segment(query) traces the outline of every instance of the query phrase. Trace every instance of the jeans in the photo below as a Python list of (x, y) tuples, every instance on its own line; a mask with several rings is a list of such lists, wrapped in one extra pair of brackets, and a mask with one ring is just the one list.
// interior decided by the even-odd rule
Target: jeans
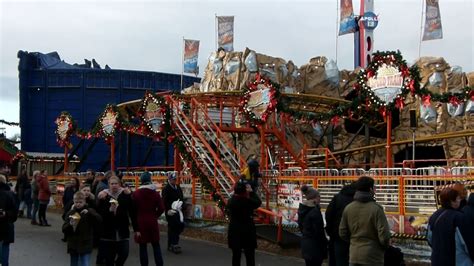
[[(159, 242), (155, 242), (157, 243), (151, 243), (153, 249), (154, 257), (155, 262), (156, 266), (163, 266), (163, 260), (160, 246)], [(139, 244), (140, 261), (140, 265), (143, 266), (148, 266), (148, 259), (147, 244)]]
[(33, 201), (33, 205), (32, 218), (31, 216), (32, 221), (36, 221), (36, 216), (38, 212), (39, 208), (39, 201), (38, 199), (34, 199)]
[(0, 241), (1, 246), (0, 251), (1, 265), (4, 266), (8, 266), (9, 264), (9, 257), (10, 243), (6, 243), (2, 241), (1, 243)]
[(106, 266), (123, 266), (129, 254), (129, 240), (127, 239), (128, 240), (110, 241), (103, 241), (105, 245), (104, 246), (104, 250), (106, 261)]
[(73, 266), (90, 266), (90, 263), (91, 253), (77, 254), (77, 253), (75, 254), (71, 253), (70, 256), (70, 265)]
[[(247, 249), (244, 249), (244, 251), (246, 259), (246, 265), (249, 266), (255, 266), (255, 249), (251, 248)], [(242, 250), (238, 248), (236, 249), (232, 249), (232, 266), (240, 266), (241, 256)]]
[(41, 224), (47, 224), (46, 215), (47, 203), (39, 203), (39, 214), (38, 212), (39, 222)]

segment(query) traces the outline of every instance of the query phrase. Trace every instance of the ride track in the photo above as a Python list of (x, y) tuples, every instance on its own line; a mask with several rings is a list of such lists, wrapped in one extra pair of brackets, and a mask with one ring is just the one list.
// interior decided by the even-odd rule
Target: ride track
[[(223, 91), (221, 92), (204, 92), (185, 94), (177, 94), (173, 95), (168, 92), (159, 93), (154, 95), (161, 96), (170, 96), (176, 99), (181, 103), (190, 103), (193, 98), (208, 108), (215, 108), (221, 113), (218, 115), (222, 120), (223, 115), (222, 113), (226, 107), (233, 115), (239, 112), (241, 99), (243, 95), (243, 91)], [(288, 109), (294, 111), (310, 113), (326, 113), (339, 105), (350, 103), (350, 101), (342, 99), (317, 95), (293, 93), (281, 93), (281, 98), (287, 105)], [(386, 141), (380, 143), (353, 148), (347, 148), (342, 150), (330, 151), (331, 156), (327, 156), (329, 161), (337, 161), (337, 159), (348, 155), (354, 155), (371, 150), (386, 149)], [(458, 138), (474, 136), (474, 130), (464, 130), (462, 131), (448, 132), (415, 138), (415, 143), (423, 143), (453, 138)], [(126, 117), (131, 118), (135, 116), (142, 104), (142, 99), (138, 99), (131, 101), (122, 103), (117, 106), (120, 112)], [(220, 128), (223, 132), (236, 133), (258, 133), (255, 128), (247, 124), (240, 125), (239, 127), (230, 126), (222, 123)], [(413, 143), (413, 138), (401, 140), (393, 141), (392, 146), (403, 145)], [(386, 123), (378, 121), (373, 121), (373, 125), (380, 127)], [(311, 158), (315, 159), (323, 156), (307, 156), (307, 159)], [(324, 161), (318, 161), (314, 163), (321, 163)]]

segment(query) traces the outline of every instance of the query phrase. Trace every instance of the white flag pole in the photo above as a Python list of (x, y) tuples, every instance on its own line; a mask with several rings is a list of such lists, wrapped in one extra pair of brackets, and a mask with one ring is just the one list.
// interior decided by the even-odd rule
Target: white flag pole
[(420, 36), (418, 50), (418, 59), (420, 58), (421, 54), (421, 46), (423, 35), (423, 30), (424, 26), (423, 19), (425, 7), (424, 4), (425, 4), (425, 0), (421, 0), (422, 2), (421, 19), (420, 32)]
[(216, 39), (215, 43), (216, 49), (215, 47), (216, 52), (218, 48), (218, 17), (216, 12), (215, 14), (215, 27), (216, 37), (215, 41)]
[(335, 60), (337, 66), (338, 58), (338, 43), (339, 29), (338, 25), (339, 27), (339, 0), (338, 0), (334, 2), (336, 2), (336, 12), (337, 10), (336, 19), (336, 32), (335, 49), (336, 47), (335, 54)]
[(184, 61), (185, 45), (185, 40), (183, 35), (182, 39), (183, 43), (182, 47), (183, 45), (182, 52), (182, 64), (181, 62), (182, 67), (181, 78), (180, 87), (180, 91), (184, 90), (183, 89), (183, 83), (184, 67)]

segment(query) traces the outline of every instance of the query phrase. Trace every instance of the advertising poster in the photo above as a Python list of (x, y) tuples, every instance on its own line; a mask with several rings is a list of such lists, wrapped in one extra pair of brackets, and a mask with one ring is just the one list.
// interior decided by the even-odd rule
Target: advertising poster
[(339, 35), (342, 35), (352, 33), (356, 31), (356, 22), (354, 16), (353, 9), (352, 0), (340, 0), (340, 20)]
[(440, 13), (439, 4), (438, 0), (426, 0), (425, 23), (423, 37), (423, 41), (439, 39), (442, 39), (443, 35), (442, 31), (441, 18)]
[(185, 38), (184, 43), (184, 72), (186, 73), (190, 73), (198, 75), (199, 74), (198, 59), (199, 47), (200, 41), (196, 40), (186, 40)]
[(218, 23), (218, 47), (221, 47), (227, 52), (233, 51), (234, 29), (234, 16), (219, 16), (217, 17)]

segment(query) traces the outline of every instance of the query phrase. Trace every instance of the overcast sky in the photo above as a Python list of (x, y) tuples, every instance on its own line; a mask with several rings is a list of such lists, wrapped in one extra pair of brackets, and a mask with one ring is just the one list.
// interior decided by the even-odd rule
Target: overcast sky
[[(235, 15), (235, 34), (234, 49), (241, 52), (247, 47), (260, 53), (293, 61), (298, 66), (305, 64), (313, 57), (322, 55), (336, 60), (336, 42), (337, 0), (235, 1), (231, 0), (211, 1), (202, 0), (198, 1), (73, 1), (69, 0), (47, 1), (0, 0), (0, 119), (19, 122), (18, 62), (17, 55), (18, 50), (47, 53), (57, 51), (63, 60), (69, 63), (83, 63), (84, 58), (90, 59), (95, 58), (102, 67), (107, 64), (113, 68), (176, 73), (181, 73), (182, 48), (182, 38), (201, 40), (199, 59), (201, 74), (205, 68), (209, 54), (215, 49), (215, 15)], [(473, 0), (440, 0), (440, 5), (444, 39), (425, 42), (421, 45), (421, 56), (442, 56), (452, 65), (460, 65), (466, 73), (474, 71), (473, 16)], [(374, 44), (375, 50), (400, 50), (407, 61), (412, 62), (417, 58), (421, 24), (422, 0), (375, 0), (375, 13), (379, 15), (379, 25), (375, 31)], [(338, 37), (337, 61), (340, 69), (353, 69), (353, 34)], [(7, 135), (11, 136), (20, 130), (16, 127), (7, 127)], [(359, 11), (359, 0), (353, 0), (355, 9)]]

